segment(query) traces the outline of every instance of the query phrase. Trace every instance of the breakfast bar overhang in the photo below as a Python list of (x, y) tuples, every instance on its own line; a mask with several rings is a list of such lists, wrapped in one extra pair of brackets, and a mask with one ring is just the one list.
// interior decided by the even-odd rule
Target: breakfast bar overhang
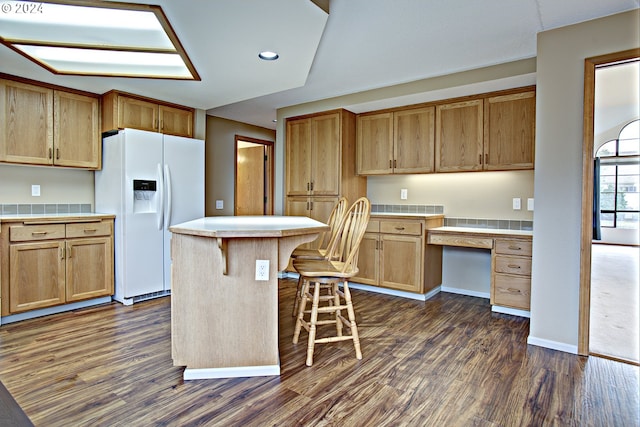
[[(315, 239), (319, 233), (329, 230), (327, 225), (306, 217), (284, 216), (235, 216), (202, 218), (169, 227), (171, 232), (172, 279), (171, 316), (172, 355), (174, 366), (186, 366), (183, 376), (185, 380), (196, 379), (280, 375), (278, 344), (278, 272), (286, 268), (291, 254), (297, 246)], [(259, 260), (268, 262), (268, 280), (256, 280), (256, 264)]]

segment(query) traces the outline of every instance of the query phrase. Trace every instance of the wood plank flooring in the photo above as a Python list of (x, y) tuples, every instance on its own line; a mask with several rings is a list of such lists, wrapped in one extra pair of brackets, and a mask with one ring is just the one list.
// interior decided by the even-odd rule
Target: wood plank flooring
[[(282, 375), (275, 377), (182, 381), (182, 368), (172, 366), (170, 347), (170, 298), (164, 298), (127, 307), (118, 303), (0, 326), (0, 379), (36, 426), (321, 426), (472, 426), (639, 426), (638, 367), (595, 357), (586, 358), (527, 345), (528, 319), (491, 313), (488, 300), (444, 293), (424, 302), (352, 290), (364, 358), (356, 360), (351, 342), (317, 345), (313, 367), (305, 367), (306, 332), (297, 346), (291, 343), (294, 321), (290, 314), (296, 282), (282, 280), (280, 295), (280, 352)], [(224, 301), (212, 302), (211, 310)]]

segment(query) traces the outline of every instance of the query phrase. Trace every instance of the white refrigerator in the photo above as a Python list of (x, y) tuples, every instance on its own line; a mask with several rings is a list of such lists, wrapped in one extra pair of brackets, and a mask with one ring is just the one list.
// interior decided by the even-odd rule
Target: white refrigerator
[(140, 301), (166, 295), (170, 293), (170, 226), (204, 216), (204, 141), (200, 140), (132, 129), (126, 129), (103, 139), (103, 155), (102, 170), (95, 172), (95, 212), (116, 214), (114, 234), (115, 260), (115, 300), (127, 305)]

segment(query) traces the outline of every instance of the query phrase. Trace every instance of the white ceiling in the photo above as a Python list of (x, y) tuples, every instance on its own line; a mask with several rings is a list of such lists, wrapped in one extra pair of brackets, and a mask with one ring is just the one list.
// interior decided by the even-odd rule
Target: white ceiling
[[(0, 45), (0, 72), (97, 93), (117, 89), (206, 110), (209, 114), (275, 129), (276, 109), (288, 106), (532, 57), (536, 56), (536, 33), (640, 7), (639, 0), (331, 0), (329, 17), (309, 0), (137, 0), (134, 2), (160, 5), (202, 78), (199, 82), (121, 78), (55, 76), (5, 47)], [(257, 53), (265, 49), (278, 51), (281, 57), (277, 62), (258, 61)]]

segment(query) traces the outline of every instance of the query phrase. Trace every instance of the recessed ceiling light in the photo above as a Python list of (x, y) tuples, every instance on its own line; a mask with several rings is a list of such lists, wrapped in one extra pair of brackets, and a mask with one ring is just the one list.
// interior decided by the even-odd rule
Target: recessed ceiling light
[(24, 2), (37, 6), (37, 13), (11, 13), (19, 2), (5, 2), (0, 18), (0, 42), (46, 69), (57, 74), (201, 80), (162, 10), (159, 6), (86, 0), (80, 2), (68, 0), (51, 0), (35, 3)]
[(268, 61), (272, 61), (278, 59), (279, 55), (275, 52), (271, 51), (263, 51), (258, 54), (260, 59)]

